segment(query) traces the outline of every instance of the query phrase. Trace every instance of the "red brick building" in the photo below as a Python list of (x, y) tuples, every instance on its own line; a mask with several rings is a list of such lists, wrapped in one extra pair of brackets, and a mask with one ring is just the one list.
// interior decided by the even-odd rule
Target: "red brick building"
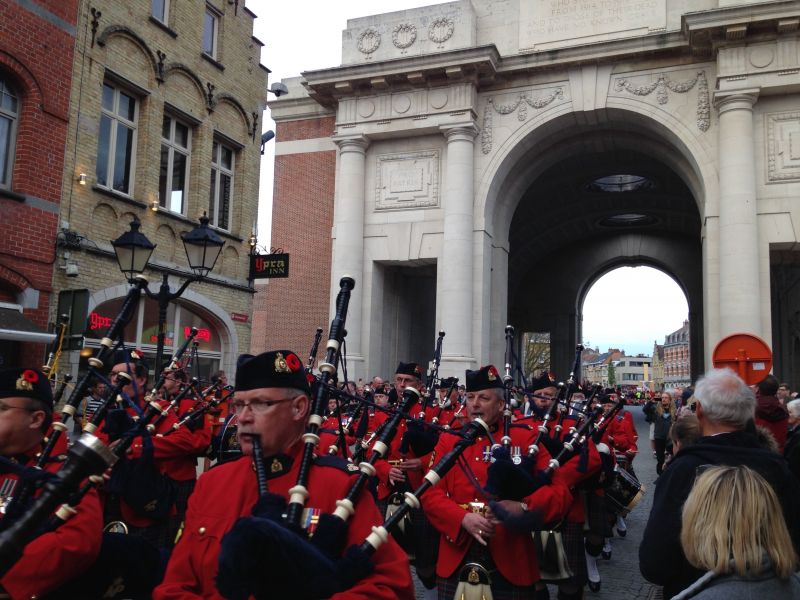
[[(327, 336), (330, 319), (329, 311), (330, 269), (332, 249), (331, 231), (333, 224), (336, 154), (331, 138), (334, 133), (335, 121), (334, 116), (327, 116), (317, 107), (321, 114), (310, 119), (305, 111), (284, 110), (281, 115), (273, 108), (276, 125), (276, 145), (272, 234), (272, 246), (290, 254), (290, 278), (271, 279), (266, 287), (260, 287), (254, 303), (252, 349), (257, 352), (272, 348), (288, 348), (304, 356), (312, 345), (315, 328), (322, 327)], [(320, 355), (324, 355), (324, 343), (320, 348)], [(306, 97), (305, 108), (311, 104)]]
[(669, 390), (679, 387), (686, 387), (691, 383), (690, 362), (690, 336), (689, 321), (685, 320), (681, 328), (667, 335), (663, 347), (664, 388)]
[(61, 261), (56, 257), (56, 240), (68, 125), (70, 88), (75, 40), (78, 0), (0, 0), (0, 366), (23, 364), (41, 365), (46, 349), (48, 314), (52, 301), (52, 274)]

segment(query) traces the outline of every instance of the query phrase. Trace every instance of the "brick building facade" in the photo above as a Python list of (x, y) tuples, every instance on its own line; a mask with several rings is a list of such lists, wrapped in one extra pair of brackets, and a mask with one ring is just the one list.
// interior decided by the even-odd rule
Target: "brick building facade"
[(670, 390), (675, 388), (688, 386), (691, 382), (690, 365), (690, 338), (689, 321), (685, 320), (681, 328), (665, 336), (663, 351), (664, 388)]
[(26, 2), (15, 0), (0, 0), (0, 366), (43, 364), (47, 344), (54, 336), (46, 334), (52, 298), (52, 281), (55, 258), (54, 254), (69, 115), (70, 88), (78, 6), (78, 0), (37, 0)]
[[(252, 351), (278, 347), (291, 349), (303, 356), (311, 346), (316, 327), (322, 327), (327, 335), (329, 322), (330, 273), (336, 166), (336, 148), (331, 140), (335, 126), (335, 118), (315, 102), (298, 85), (290, 87), (289, 94), (278, 102), (270, 102), (271, 114), (276, 123), (276, 135), (272, 230), (272, 246), (290, 254), (290, 277), (282, 279), (272, 279), (264, 289), (263, 301), (254, 306)], [(357, 281), (357, 291), (362, 282)]]
[[(141, 220), (141, 231), (157, 246), (145, 273), (154, 292), (164, 274), (168, 274), (173, 291), (191, 275), (180, 235), (192, 229), (203, 212), (226, 244), (210, 276), (189, 286), (181, 299), (171, 305), (167, 316), (167, 355), (182, 342), (191, 325), (201, 329), (199, 351), (203, 375), (219, 367), (233, 371), (237, 354), (249, 350), (253, 290), (248, 281), (249, 239), (257, 213), (260, 155), (260, 124), (265, 102), (268, 70), (259, 63), (262, 43), (252, 35), (255, 16), (242, 2), (171, 2), (94, 0), (81, 2), (71, 95), (71, 123), (66, 152), (60, 259), (72, 263), (72, 278), (58, 271), (53, 286), (62, 291), (88, 294), (89, 323), (83, 332), (88, 348), (98, 343), (127, 290), (109, 242), (125, 232), (134, 218)], [(156, 302), (144, 299), (126, 332), (125, 342), (153, 355), (156, 341)], [(71, 369), (78, 363), (77, 351), (70, 356)]]

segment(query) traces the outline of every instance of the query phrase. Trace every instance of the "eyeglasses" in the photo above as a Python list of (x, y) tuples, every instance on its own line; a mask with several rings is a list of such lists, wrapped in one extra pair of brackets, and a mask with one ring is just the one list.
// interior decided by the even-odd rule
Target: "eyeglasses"
[(8, 405), (0, 401), (0, 413), (3, 413), (9, 410), (13, 409), (17, 409), (24, 410), (28, 412), (34, 412), (36, 409), (29, 407), (14, 406)]
[(234, 413), (238, 415), (242, 413), (248, 406), (254, 414), (262, 414), (266, 412), (268, 408), (272, 407), (274, 405), (286, 402), (291, 400), (295, 397), (291, 397), (278, 400), (266, 400), (246, 402), (241, 400), (235, 400), (232, 404)]

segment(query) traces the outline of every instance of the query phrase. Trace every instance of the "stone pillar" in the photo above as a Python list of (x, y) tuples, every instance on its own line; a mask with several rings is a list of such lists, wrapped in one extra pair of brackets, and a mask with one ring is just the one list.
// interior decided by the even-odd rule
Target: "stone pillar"
[(363, 372), (362, 317), (362, 304), (364, 285), (364, 245), (363, 241), (364, 224), (366, 151), (370, 140), (364, 135), (335, 137), (334, 142), (339, 146), (339, 164), (336, 185), (336, 203), (334, 215), (334, 231), (333, 256), (331, 274), (331, 317), (335, 311), (335, 298), (339, 291), (339, 280), (346, 275), (355, 279), (355, 288), (351, 295), (346, 321), (346, 344), (348, 363), (348, 377), (353, 380), (366, 376)]
[(474, 368), (473, 339), (473, 290), (474, 170), (474, 140), (478, 128), (470, 122), (441, 128), (447, 140), (444, 199), (444, 231), (442, 255), (439, 267), (441, 271), (437, 293), (438, 312), (441, 316), (441, 327), (446, 333), (443, 346), (442, 373), (464, 379), (464, 368)]
[[(719, 115), (719, 260), (719, 292), (720, 336), (725, 337), (733, 333), (742, 332), (761, 336), (761, 291), (759, 283), (759, 255), (753, 123), (753, 106), (757, 99), (758, 90), (716, 93), (715, 100)], [(712, 346), (719, 340), (709, 340)]]

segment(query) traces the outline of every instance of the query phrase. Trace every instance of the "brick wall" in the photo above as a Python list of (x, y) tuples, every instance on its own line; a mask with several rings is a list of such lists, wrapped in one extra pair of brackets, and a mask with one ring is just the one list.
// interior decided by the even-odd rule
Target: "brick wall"
[[(272, 279), (266, 287), (263, 306), (253, 312), (253, 348), (262, 351), (267, 349), (288, 348), (304, 356), (311, 346), (316, 328), (321, 326), (327, 334), (329, 323), (329, 302), (330, 280), (336, 151), (277, 155), (275, 164), (272, 239), (272, 246), (279, 247), (290, 254), (290, 277), (283, 279)], [(334, 117), (277, 123), (276, 140), (283, 141), (329, 137), (333, 134)]]
[[(145, 271), (155, 290), (164, 270), (186, 274), (189, 269), (180, 234), (192, 229), (209, 204), (213, 142), (220, 141), (235, 149), (230, 221), (226, 230), (217, 230), (226, 244), (209, 278), (189, 286), (189, 291), (202, 295), (198, 309), (208, 308), (211, 302), (218, 306), (216, 326), (225, 326), (224, 317), (235, 313), (251, 315), (253, 294), (247, 287), (249, 245), (247, 239), (257, 215), (260, 157), (259, 135), (266, 98), (267, 72), (260, 65), (260, 45), (252, 38), (254, 14), (242, 8), (245, 3), (212, 2), (223, 12), (216, 61), (202, 55), (203, 14), (196, 2), (170, 2), (166, 27), (151, 19), (151, 0), (95, 0), (81, 3), (70, 105), (72, 126), (67, 137), (62, 218), (69, 221), (71, 230), (86, 239), (83, 248), (73, 254), (80, 267), (79, 277), (67, 279), (61, 271), (55, 274), (54, 285), (58, 290), (86, 288), (94, 293), (124, 283), (114, 259), (97, 251), (95, 245), (110, 251), (109, 241), (126, 231), (133, 215), (142, 220), (141, 231), (157, 246), (151, 260), (158, 268)], [(138, 109), (132, 186), (127, 196), (97, 186), (97, 158), (103, 82), (115, 83), (137, 99)], [(189, 126), (191, 141), (189, 174), (183, 214), (149, 210), (154, 201), (158, 204), (163, 115), (167, 114)], [(237, 354), (250, 350), (250, 323), (232, 322), (238, 342), (222, 359), (232, 365)], [(102, 12), (94, 42), (91, 35), (91, 7)], [(87, 173), (88, 185), (78, 185), (75, 180), (79, 172)], [(181, 275), (173, 274), (169, 281), (175, 288), (182, 283)], [(111, 72), (123, 82), (107, 79)], [(158, 51), (165, 53), (160, 68)]]
[[(14, 88), (19, 100), (15, 149), (10, 194), (0, 191), (0, 287), (4, 288), (3, 300), (18, 301), (20, 294), (29, 288), (39, 291), (38, 307), (24, 309), (24, 315), (42, 328), (47, 328), (49, 308), (52, 303), (52, 276), (56, 261), (54, 255), (69, 116), (69, 106), (78, 0), (36, 0), (40, 15), (26, 9), (23, 4), (12, 0), (0, 0), (0, 75)], [(4, 357), (8, 364), (40, 365), (45, 351), (45, 344), (15, 344), (12, 357)]]

